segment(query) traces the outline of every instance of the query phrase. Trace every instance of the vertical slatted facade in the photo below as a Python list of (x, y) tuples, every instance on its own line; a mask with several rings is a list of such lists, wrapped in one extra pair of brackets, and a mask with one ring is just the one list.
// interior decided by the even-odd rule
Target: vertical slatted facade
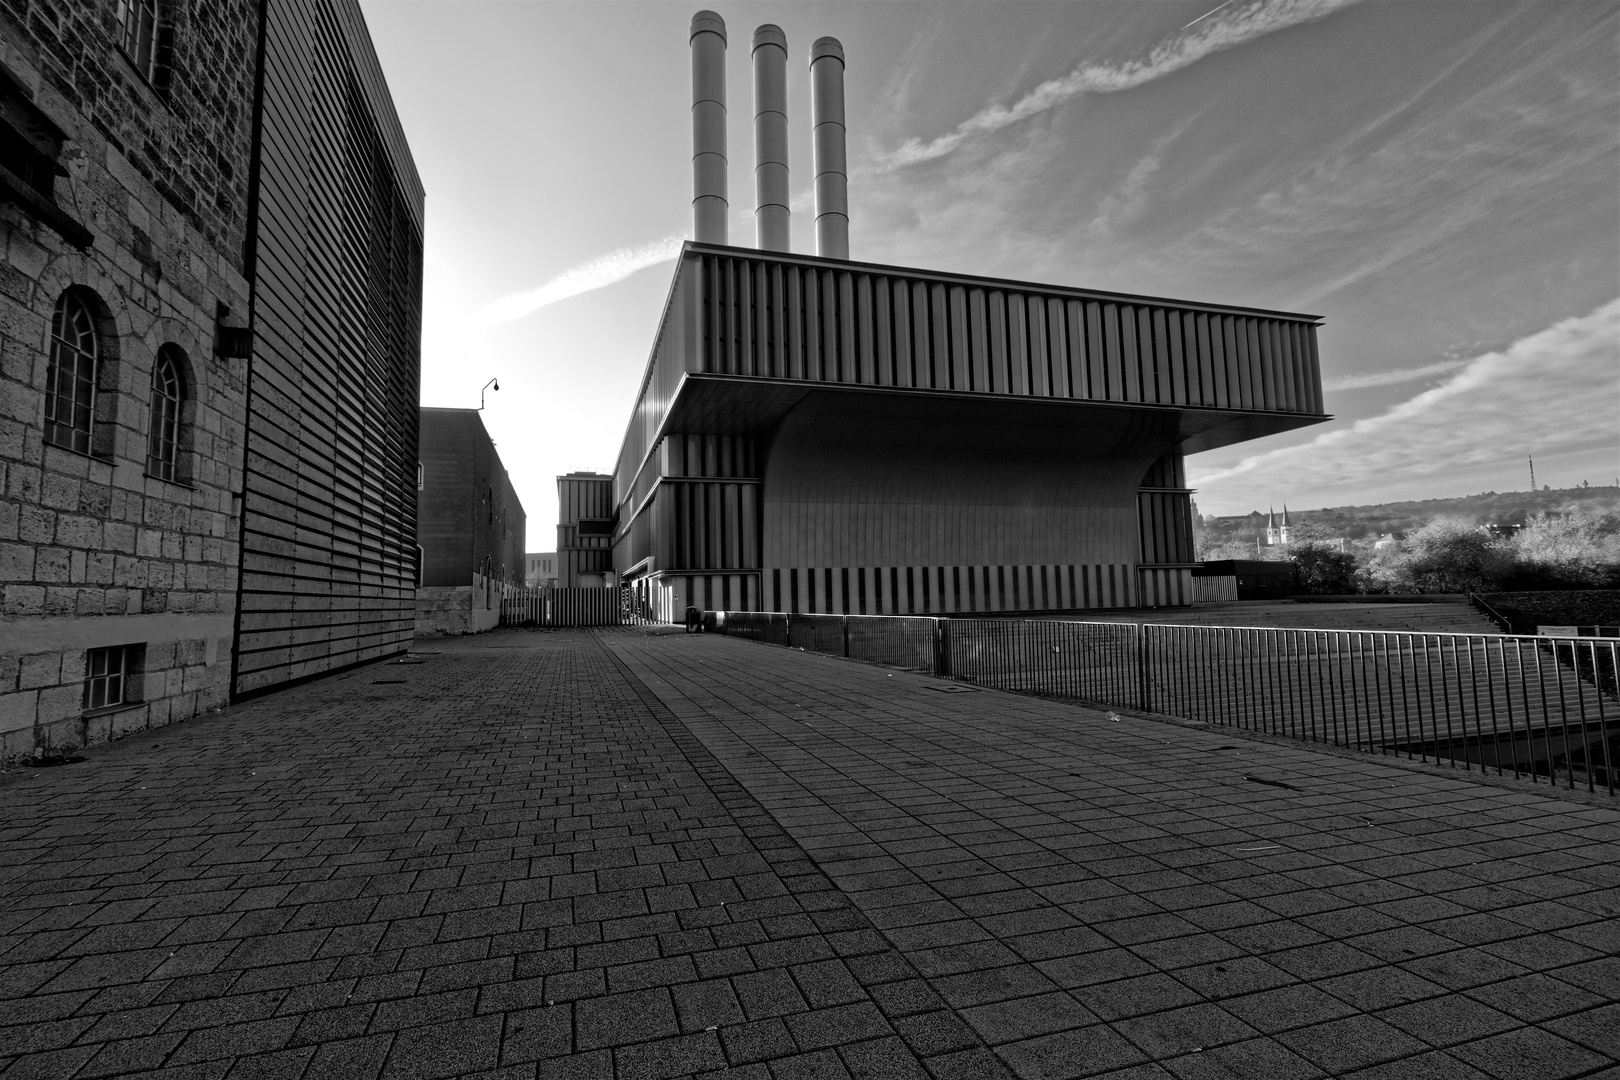
[(251, 285), (255, 344), (251, 365), (235, 692), (244, 693), (408, 648), (414, 629), (417, 425), (421, 306), (422, 190), (355, 0), (267, 0)]
[(1189, 603), (1193, 600), (1191, 570), (1196, 561), (1192, 532), (1191, 507), (1191, 490), (1186, 487), (1182, 454), (1173, 451), (1160, 458), (1145, 474), (1137, 496), (1138, 510), (1140, 601), (1145, 607), (1177, 606)]
[(1070, 290), (1033, 292), (970, 283), (725, 255), (689, 255), (680, 273), (695, 291), (702, 361), (689, 371), (768, 378), (1049, 398), (1320, 414), (1322, 407), (1313, 318), (1197, 308), (1133, 298), (1082, 295)]
[(612, 477), (590, 473), (574, 473), (558, 477), (559, 520), (557, 536), (559, 588), (581, 587), (580, 575), (601, 575), (614, 569), (612, 555), (614, 506)]

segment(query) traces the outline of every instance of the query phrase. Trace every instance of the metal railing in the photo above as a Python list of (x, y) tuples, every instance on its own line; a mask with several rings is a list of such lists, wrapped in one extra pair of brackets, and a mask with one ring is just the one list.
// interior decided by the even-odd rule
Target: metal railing
[(936, 671), (980, 686), (1139, 708), (1143, 697), (1141, 657), (1141, 626), (1132, 623), (989, 619), (949, 619), (943, 629), (945, 666)]
[(1270, 734), (1530, 779), (1615, 792), (1614, 754), (1620, 750), (1620, 715), (1615, 684), (1620, 639), (1207, 626), (1046, 620), (928, 618), (730, 612), (723, 621), (727, 634), (951, 677), (976, 685), (1159, 713)]
[(1550, 643), (1533, 637), (1380, 631), (1292, 630), (1147, 624), (1143, 626), (1144, 709), (1277, 735), (1483, 770), (1603, 788), (1613, 793), (1615, 777), (1609, 763), (1620, 732), (1620, 712), (1612, 695), (1580, 672), (1611, 668), (1619, 640)]

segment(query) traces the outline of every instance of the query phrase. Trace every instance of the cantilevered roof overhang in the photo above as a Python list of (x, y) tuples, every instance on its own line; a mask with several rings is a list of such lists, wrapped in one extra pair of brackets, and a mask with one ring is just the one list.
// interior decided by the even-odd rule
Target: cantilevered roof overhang
[(1024, 397), (908, 388), (838, 385), (769, 378), (689, 373), (683, 377), (656, 439), (668, 433), (766, 435), (801, 404), (836, 408), (840, 399), (863, 396), (863, 416), (883, 416), (886, 411), (913, 418), (926, 417), (944, 425), (1028, 425), (1044, 427), (1067, 427), (1087, 432), (1089, 442), (1110, 432), (1127, 441), (1150, 429), (1169, 448), (1192, 454), (1305, 427), (1330, 418), (1325, 415)]

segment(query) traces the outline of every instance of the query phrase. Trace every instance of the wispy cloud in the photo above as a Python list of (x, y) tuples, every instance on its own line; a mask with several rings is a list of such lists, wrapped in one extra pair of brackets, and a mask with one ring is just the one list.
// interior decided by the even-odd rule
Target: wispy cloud
[[(1521, 13), (1491, 20), (1458, 44), (1446, 62), (1385, 108), (1345, 131), (1307, 163), (1252, 173), (1265, 187), (1246, 193), (1163, 249), (1162, 264), (1195, 267), (1205, 277), (1249, 275), (1287, 280), (1289, 295), (1277, 302), (1310, 310), (1393, 279), (1429, 288), (1417, 275), (1454, 282), (1473, 268), (1445, 266), (1459, 252), (1476, 261), (1480, 242), (1463, 240), (1489, 222), (1488, 236), (1501, 236), (1516, 228), (1536, 238), (1526, 219), (1544, 220), (1548, 201), (1580, 198), (1569, 185), (1589, 183), (1606, 195), (1613, 189), (1615, 83), (1589, 85), (1569, 78), (1595, 66), (1591, 35), (1560, 24), (1527, 27)], [(1495, 78), (1480, 79), (1479, 66), (1493, 61), (1501, 67)]]
[(1323, 389), (1329, 391), (1351, 390), (1400, 384), (1454, 371), (1468, 364), (1469, 360), (1458, 359), (1437, 362), (1417, 367), (1380, 372), (1353, 374), (1324, 380)]
[(673, 235), (649, 244), (617, 249), (562, 272), (538, 287), (502, 297), (486, 305), (475, 314), (480, 325), (491, 326), (515, 320), (553, 303), (616, 283), (643, 269), (675, 259), (686, 238), (682, 235)]
[(1599, 449), (1620, 443), (1614, 424), (1613, 404), (1620, 387), (1620, 302), (1617, 298), (1585, 316), (1567, 319), (1496, 351), (1467, 360), (1452, 378), (1374, 417), (1319, 435), (1308, 443), (1249, 456), (1232, 466), (1192, 477), (1193, 482), (1224, 502), (1257, 504), (1277, 492), (1305, 493), (1328, 502), (1333, 491), (1393, 485), (1403, 480), (1488, 465), (1515, 454)]
[(1117, 63), (1086, 63), (1058, 78), (1045, 81), (1010, 106), (988, 105), (951, 131), (926, 142), (916, 138), (907, 139), (883, 164), (888, 170), (947, 156), (972, 136), (998, 131), (1088, 93), (1110, 93), (1129, 89), (1185, 68), (1203, 57), (1242, 44), (1281, 29), (1321, 18), (1357, 0), (1255, 0), (1240, 7), (1219, 11), (1190, 25), (1177, 35), (1156, 45), (1145, 57)]

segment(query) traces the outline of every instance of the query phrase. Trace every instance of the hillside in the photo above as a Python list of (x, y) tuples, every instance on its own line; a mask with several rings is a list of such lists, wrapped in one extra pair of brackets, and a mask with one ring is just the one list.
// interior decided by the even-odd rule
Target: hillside
[[(1593, 486), (1533, 491), (1488, 492), (1461, 497), (1315, 509), (1289, 508), (1289, 522), (1295, 526), (1307, 523), (1320, 527), (1326, 534), (1354, 540), (1389, 533), (1406, 533), (1437, 517), (1459, 516), (1494, 525), (1518, 525), (1537, 512), (1557, 512), (1576, 504), (1591, 504), (1620, 509), (1620, 486)], [(1198, 524), (1211, 542), (1249, 539), (1264, 532), (1267, 517), (1261, 510), (1245, 515), (1206, 518)], [(1282, 506), (1276, 508), (1280, 518)]]

